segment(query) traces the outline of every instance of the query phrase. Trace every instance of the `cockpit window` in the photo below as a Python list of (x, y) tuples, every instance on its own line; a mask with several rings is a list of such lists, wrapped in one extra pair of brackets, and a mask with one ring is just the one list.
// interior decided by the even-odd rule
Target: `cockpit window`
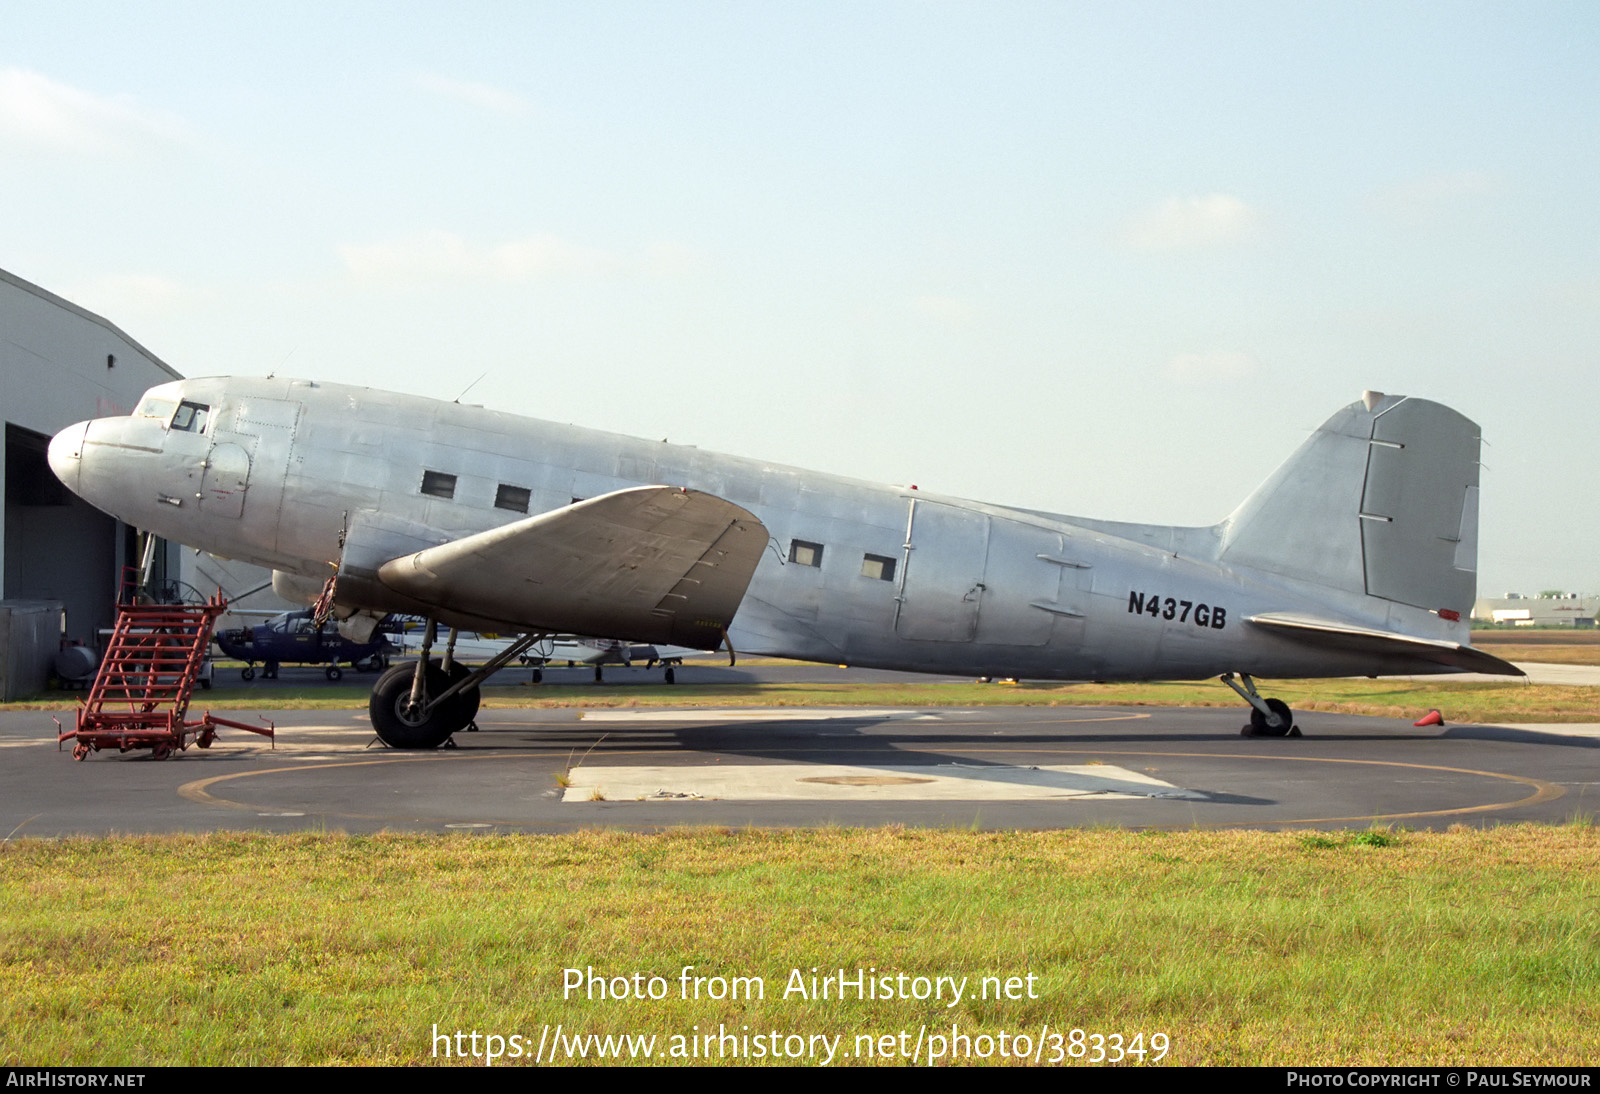
[(185, 400), (179, 404), (178, 408), (172, 419), (171, 428), (176, 431), (197, 432), (204, 432), (210, 408), (206, 405)]
[(172, 400), (154, 397), (143, 399), (136, 411), (136, 416), (161, 419), (165, 421), (171, 417), (177, 405)]

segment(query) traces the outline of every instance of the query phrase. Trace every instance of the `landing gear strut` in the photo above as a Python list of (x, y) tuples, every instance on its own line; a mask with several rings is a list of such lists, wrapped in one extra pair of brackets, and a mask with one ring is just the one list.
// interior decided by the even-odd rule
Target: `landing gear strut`
[(1251, 705), (1250, 724), (1241, 730), (1241, 735), (1271, 737), (1302, 736), (1299, 728), (1294, 725), (1294, 716), (1287, 704), (1277, 698), (1263, 698), (1259, 694), (1250, 675), (1243, 673), (1237, 675), (1242, 684), (1236, 683), (1234, 673), (1225, 673), (1219, 678)]

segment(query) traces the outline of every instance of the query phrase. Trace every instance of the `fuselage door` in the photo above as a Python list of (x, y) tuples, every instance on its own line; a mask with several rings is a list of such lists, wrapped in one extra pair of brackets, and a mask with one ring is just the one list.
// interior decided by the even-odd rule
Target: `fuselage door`
[(1063, 556), (1063, 538), (1059, 533), (999, 517), (991, 522), (985, 574), (985, 602), (976, 637), (977, 642), (997, 645), (1040, 646), (1083, 625), (1082, 597), (1073, 596), (1074, 563)]
[(900, 637), (913, 640), (971, 642), (976, 632), (985, 590), (984, 580), (990, 527), (987, 515), (950, 505), (914, 499), (911, 503), (895, 630)]
[(220, 442), (213, 445), (207, 457), (202, 478), (200, 509), (209, 516), (237, 518), (241, 516), (250, 473), (250, 455), (238, 443)]

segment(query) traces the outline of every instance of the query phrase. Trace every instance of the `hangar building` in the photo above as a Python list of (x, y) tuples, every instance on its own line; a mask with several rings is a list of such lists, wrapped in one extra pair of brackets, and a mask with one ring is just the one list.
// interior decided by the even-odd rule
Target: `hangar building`
[[(113, 624), (121, 567), (140, 562), (135, 530), (94, 509), (67, 490), (49, 469), (46, 458), (48, 440), (61, 428), (91, 417), (129, 413), (146, 388), (182, 377), (109, 321), (0, 269), (0, 410), (5, 422), (3, 534), (0, 538), (0, 601), (59, 601), (64, 607), (65, 638), (97, 646), (96, 632)], [(157, 552), (153, 577), (178, 576), (178, 549), (164, 543)]]
[(1594, 627), (1600, 613), (1600, 597), (1574, 594), (1526, 596), (1510, 593), (1500, 598), (1480, 598), (1475, 604), (1472, 615), (1475, 621), (1522, 626), (1549, 626)]

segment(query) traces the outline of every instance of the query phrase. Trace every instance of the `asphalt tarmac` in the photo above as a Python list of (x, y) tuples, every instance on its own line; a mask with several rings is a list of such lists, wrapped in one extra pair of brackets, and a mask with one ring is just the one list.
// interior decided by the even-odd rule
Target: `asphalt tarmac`
[(95, 753), (81, 763), (56, 745), (49, 712), (0, 712), (0, 837), (211, 831), (563, 831), (595, 827), (909, 825), (1037, 829), (1098, 825), (1137, 827), (1363, 828), (1375, 824), (1438, 829), (1457, 823), (1560, 822), (1600, 812), (1600, 727), (1413, 726), (1403, 721), (1317, 713), (1301, 714), (1302, 738), (1242, 738), (1243, 708), (991, 708), (862, 710), (760, 709), (485, 710), (475, 732), (456, 734), (456, 747), (423, 754), (387, 750), (374, 739), (363, 710), (268, 712), (278, 726), (276, 743), (229, 729), (212, 745), (156, 761), (148, 751)]

